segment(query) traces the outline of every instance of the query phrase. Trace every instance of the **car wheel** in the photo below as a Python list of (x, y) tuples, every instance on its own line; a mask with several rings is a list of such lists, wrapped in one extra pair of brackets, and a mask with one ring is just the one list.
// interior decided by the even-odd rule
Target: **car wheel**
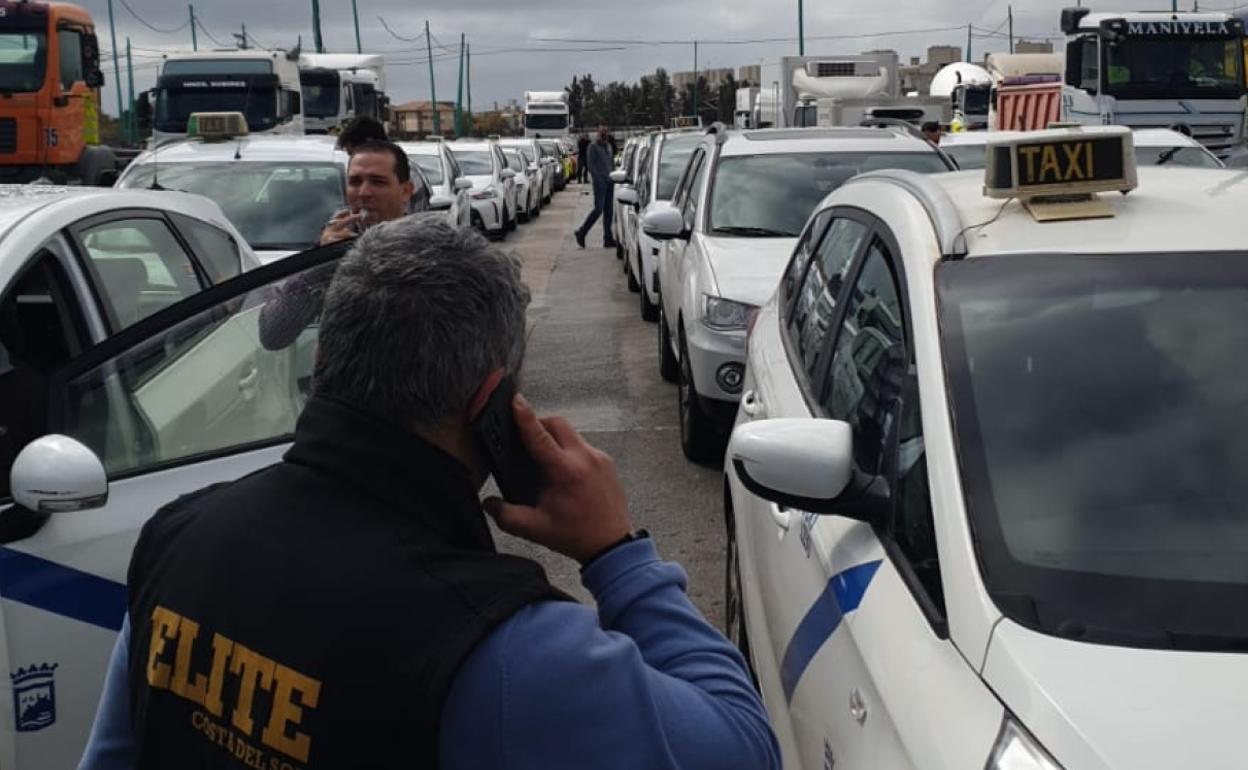
[(630, 292), (640, 292), (641, 288), (640, 284), (634, 271), (631, 266), (632, 264), (632, 259), (625, 259), (624, 267), (627, 278), (627, 285)]
[(659, 311), (658, 334), (658, 346), (659, 372), (662, 379), (668, 382), (676, 382), (679, 375), (679, 364), (672, 350), (670, 328), (661, 307)]
[[(643, 321), (650, 322), (655, 322), (658, 318), (658, 306), (650, 301), (645, 285), (642, 285), (640, 293), (640, 315)], [(639, 259), (636, 271), (640, 274)]]
[(698, 399), (685, 337), (682, 329), (680, 339), (679, 375), (677, 392), (680, 423), (681, 448), (687, 459), (700, 464), (707, 464), (716, 460), (719, 438), (711, 419), (702, 409)]
[(735, 531), (735, 515), (730, 491), (726, 480), (724, 491), (724, 509), (726, 532), (725, 587), (724, 591), (725, 615), (724, 635), (738, 648), (744, 658), (754, 686), (758, 690), (758, 683), (752, 660), (748, 631), (745, 623), (744, 600), (740, 570), (740, 560), (739, 547)]
[(503, 229), (508, 232), (516, 230), (517, 225), (517, 218), (514, 212), (509, 216), (505, 210), (504, 212), (504, 218)]
[(625, 255), (624, 249), (621, 241), (617, 239), (615, 246), (615, 250), (617, 259), (623, 259)]

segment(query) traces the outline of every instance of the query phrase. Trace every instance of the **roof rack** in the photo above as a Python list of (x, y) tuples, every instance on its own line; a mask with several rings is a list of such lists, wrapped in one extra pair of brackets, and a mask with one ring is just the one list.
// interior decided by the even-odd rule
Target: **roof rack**
[(927, 176), (913, 171), (898, 169), (881, 169), (860, 174), (846, 181), (842, 186), (869, 181), (888, 182), (904, 189), (915, 197), (927, 212), (934, 226), (943, 259), (959, 259), (965, 256), (968, 250), (964, 234), (966, 229), (958, 210), (944, 188)]

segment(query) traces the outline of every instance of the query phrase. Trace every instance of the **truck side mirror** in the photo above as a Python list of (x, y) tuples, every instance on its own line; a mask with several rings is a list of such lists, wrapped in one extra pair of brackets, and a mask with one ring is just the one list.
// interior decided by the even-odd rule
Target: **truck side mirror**
[(301, 93), (297, 91), (287, 91), (287, 116), (290, 117), (301, 115), (302, 111), (301, 106)]

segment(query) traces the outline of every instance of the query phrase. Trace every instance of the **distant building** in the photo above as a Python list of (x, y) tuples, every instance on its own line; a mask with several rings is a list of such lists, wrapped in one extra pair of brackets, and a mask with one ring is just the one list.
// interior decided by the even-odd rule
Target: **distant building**
[(727, 80), (734, 77), (734, 71), (730, 68), (721, 68), (717, 69), (704, 69), (697, 72), (689, 71), (672, 73), (671, 81), (678, 94), (682, 93), (687, 86), (691, 86), (696, 83), (699, 76), (705, 80), (708, 88), (715, 88)]
[(1054, 52), (1054, 48), (1051, 41), (1032, 41), (1019, 39), (1014, 46), (1015, 53), (1022, 54), (1050, 54)]
[(747, 82), (753, 85), (758, 85), (761, 81), (761, 65), (746, 65), (738, 68), (737, 80), (743, 82)]
[(937, 72), (946, 65), (958, 62), (963, 60), (962, 48), (958, 46), (939, 45), (928, 47), (927, 52), (927, 60), (920, 64), (917, 57), (911, 57), (909, 66), (900, 67), (901, 89), (902, 93), (915, 92), (926, 95), (930, 89), (931, 82)]
[[(433, 113), (430, 100), (405, 102), (391, 107), (391, 133), (399, 138), (422, 137), (433, 134)], [(438, 102), (437, 107), (440, 122), (439, 126), (442, 136), (453, 137), (455, 133), (454, 119), (455, 115), (455, 106), (453, 102)]]

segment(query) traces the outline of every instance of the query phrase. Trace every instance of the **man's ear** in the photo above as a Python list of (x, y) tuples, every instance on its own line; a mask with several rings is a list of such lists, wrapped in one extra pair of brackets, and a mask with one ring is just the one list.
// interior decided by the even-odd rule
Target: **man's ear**
[(467, 416), (469, 422), (475, 421), (484, 409), (486, 404), (505, 376), (503, 368), (497, 368), (487, 375), (468, 403)]
[(401, 184), (401, 188), (403, 199), (406, 201), (410, 200), (414, 193), (414, 183), (411, 179)]

